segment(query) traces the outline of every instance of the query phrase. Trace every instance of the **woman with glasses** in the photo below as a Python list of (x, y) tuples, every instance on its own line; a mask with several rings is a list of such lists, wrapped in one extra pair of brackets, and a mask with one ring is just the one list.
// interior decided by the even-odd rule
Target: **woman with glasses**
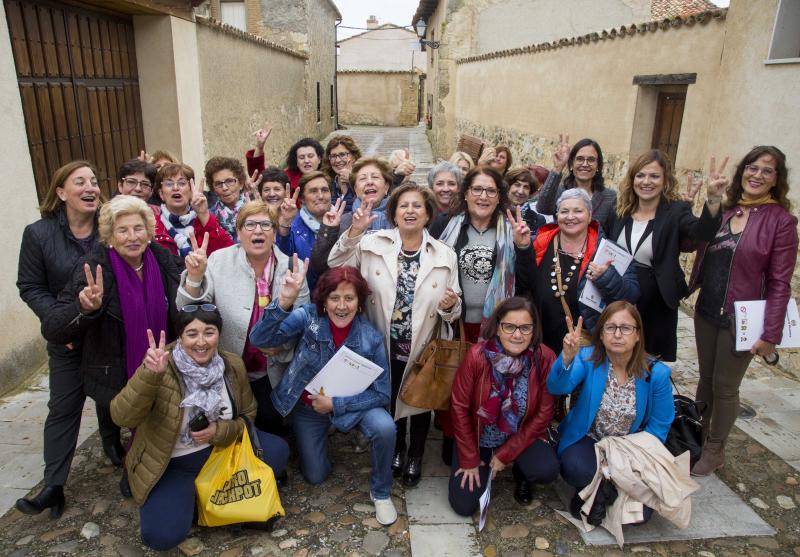
[[(186, 270), (183, 274), (177, 294), (177, 305), (208, 303), (216, 305), (226, 324), (225, 331), (220, 333), (220, 348), (242, 357), (258, 407), (255, 423), (259, 429), (273, 433), (282, 433), (282, 418), (275, 410), (270, 399), (272, 388), (277, 384), (293, 354), (291, 344), (262, 350), (250, 343), (248, 334), (259, 321), (272, 300), (279, 297), (284, 279), (291, 266), (290, 258), (274, 246), (278, 222), (278, 211), (261, 201), (244, 203), (237, 215), (237, 228), (239, 244), (216, 251), (207, 258), (202, 244), (186, 257)], [(299, 291), (296, 304), (301, 305), (309, 301), (308, 287), (304, 281)]]
[[(583, 318), (579, 318), (576, 325), (570, 319), (566, 321), (568, 331), (563, 340), (561, 354), (554, 363), (547, 381), (547, 389), (554, 395), (567, 395), (579, 388), (579, 393), (569, 412), (559, 426), (558, 455), (563, 479), (576, 490), (570, 505), (571, 513), (578, 518), (583, 501), (577, 494), (592, 481), (597, 469), (594, 444), (607, 436), (622, 436), (645, 430), (664, 443), (674, 416), (674, 408), (669, 368), (660, 362), (651, 360), (645, 351), (641, 317), (635, 306), (625, 301), (609, 303), (600, 316), (589, 346), (581, 348)], [(645, 520), (649, 519), (652, 510), (645, 507)]]
[(553, 417), (554, 401), (545, 384), (556, 354), (541, 343), (541, 325), (531, 304), (523, 298), (513, 297), (501, 302), (483, 326), (481, 336), (483, 340), (471, 348), (457, 370), (452, 389), (451, 411), (457, 448), (452, 459), (449, 487), (449, 502), (454, 511), (463, 516), (470, 516), (478, 509), (480, 497), (490, 478), (511, 464), (516, 486), (513, 497), (523, 506), (532, 502), (532, 484), (550, 483), (558, 477), (559, 467), (555, 452), (548, 440), (548, 428)]
[[(245, 368), (240, 356), (218, 349), (224, 321), (214, 307), (190, 305), (178, 312), (175, 322), (177, 341), (167, 346), (163, 331), (157, 344), (153, 331), (147, 330), (148, 346), (140, 366), (125, 387), (111, 402), (111, 412), (115, 422), (122, 426), (137, 429), (127, 460), (130, 471), (130, 484), (134, 500), (139, 507), (141, 541), (149, 548), (159, 551), (172, 549), (183, 541), (191, 529), (196, 506), (195, 479), (215, 447), (225, 447), (239, 439), (245, 426), (243, 416), (252, 420), (256, 413), (256, 404), (249, 386)], [(274, 435), (255, 430), (264, 452), (262, 459), (272, 468), (277, 479), (284, 476), (289, 452), (286, 442)], [(268, 528), (268, 523), (245, 524), (257, 528)]]
[[(579, 188), (585, 192), (591, 201), (591, 210), (593, 218), (597, 221), (604, 232), (609, 233), (616, 206), (617, 192), (606, 187), (603, 176), (603, 154), (598, 142), (588, 138), (582, 139), (570, 148), (568, 136), (561, 136), (554, 157), (554, 169), (549, 174), (539, 193), (537, 204), (537, 212), (543, 215), (556, 215), (556, 201), (564, 191), (573, 188)], [(564, 167), (568, 168), (568, 173), (562, 184), (561, 177)]]
[[(774, 146), (756, 146), (741, 160), (727, 189), (721, 227), (712, 241), (700, 247), (690, 278), (690, 291), (699, 288), (700, 292), (695, 305), (695, 329), (700, 377), (695, 398), (708, 403), (702, 419), (705, 436), (702, 456), (692, 469), (692, 475), (705, 476), (724, 465), (724, 446), (739, 412), (739, 386), (754, 354), (766, 359), (775, 357), (775, 346), (780, 343), (797, 259), (798, 240), (797, 221), (787, 196), (789, 188), (785, 154)], [(749, 351), (737, 351), (733, 330), (734, 301), (765, 300), (766, 304), (762, 334)]]
[[(179, 262), (166, 248), (152, 242), (155, 221), (152, 210), (142, 199), (119, 194), (101, 208), (98, 223), (99, 243), (76, 265), (72, 279), (68, 282), (42, 326), (43, 335), (52, 343), (82, 345), (92, 348), (82, 351), (80, 367), (83, 375), (83, 391), (105, 408), (137, 370), (148, 347), (146, 330), (163, 331), (168, 339), (174, 338), (171, 317), (175, 318), (175, 299), (180, 275)], [(123, 495), (131, 496), (124, 474), (120, 486)]]
[(244, 203), (255, 197), (255, 191), (246, 192), (252, 189), (242, 165), (238, 160), (226, 157), (214, 157), (206, 163), (204, 174), (206, 182), (213, 193), (213, 202), (209, 208), (210, 212), (215, 215), (220, 225), (236, 243), (237, 237), (236, 217), (238, 212)]
[(127, 161), (119, 168), (118, 173), (117, 193), (124, 195), (131, 195), (139, 198), (148, 203), (151, 199), (156, 178), (157, 169), (155, 165), (139, 159), (132, 159)]
[(351, 173), (354, 163), (360, 159), (362, 155), (360, 150), (352, 138), (345, 135), (339, 135), (330, 139), (326, 147), (322, 168), (328, 175), (331, 180), (332, 188), (332, 202), (336, 202), (341, 197), (345, 207), (345, 212), (351, 212), (353, 203), (356, 198), (355, 188), (350, 184)]
[(203, 191), (203, 185), (195, 183), (193, 168), (181, 163), (167, 163), (159, 169), (156, 179), (156, 189), (162, 201), (161, 207), (152, 209), (156, 215), (154, 240), (174, 254), (184, 257), (192, 250), (191, 237), (199, 241), (207, 234), (209, 238), (208, 243), (208, 254), (212, 253), (218, 249), (233, 245), (232, 237), (222, 228), (214, 215), (209, 211), (207, 198)]

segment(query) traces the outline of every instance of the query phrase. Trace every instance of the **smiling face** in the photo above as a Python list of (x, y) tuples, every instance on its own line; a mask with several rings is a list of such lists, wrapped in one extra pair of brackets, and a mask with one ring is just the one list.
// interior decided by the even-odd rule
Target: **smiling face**
[(529, 199), (531, 191), (531, 186), (528, 182), (521, 180), (517, 180), (509, 185), (509, 200), (514, 206), (521, 205)]
[[(608, 355), (622, 356), (630, 356), (633, 352), (640, 338), (636, 321), (628, 310), (623, 309), (611, 315), (604, 324), (601, 334), (602, 341)], [(625, 335), (619, 327), (633, 328), (633, 333)], [(614, 332), (607, 331), (615, 327)]]
[(586, 145), (578, 150), (574, 159), (572, 168), (576, 181), (583, 183), (590, 183), (597, 173), (599, 156), (597, 150), (591, 145)]
[[(510, 356), (517, 356), (523, 353), (530, 346), (533, 334), (533, 321), (529, 312), (525, 310), (514, 310), (506, 313), (500, 320), (497, 333), (505, 353)], [(529, 333), (523, 333), (518, 327), (532, 328)], [(509, 333), (505, 330), (514, 328), (513, 332)]]
[[(500, 197), (498, 188), (494, 181), (490, 176), (483, 174), (478, 174), (474, 178), (466, 193), (467, 210), (471, 220), (477, 222), (484, 222), (490, 219), (494, 213), (500, 201)], [(489, 196), (490, 192), (493, 196)], [(484, 190), (477, 193), (480, 190)]]
[(142, 215), (135, 213), (120, 216), (116, 218), (112, 230), (111, 244), (116, 252), (127, 262), (136, 268), (141, 262), (141, 257), (148, 245), (150, 238)]
[(312, 180), (305, 184), (303, 194), (303, 203), (306, 208), (315, 218), (320, 219), (331, 208), (331, 191), (326, 178), (319, 177)]
[(69, 175), (62, 186), (57, 188), (56, 192), (60, 200), (64, 202), (67, 212), (79, 215), (93, 214), (97, 211), (100, 200), (100, 191), (98, 183), (94, 173), (89, 167), (83, 167), (75, 170)]
[(456, 164), (464, 175), (469, 172), (471, 168), (469, 162), (465, 159), (462, 158), (458, 160)]
[[(243, 223), (242, 227), (237, 230), (239, 241), (247, 256), (251, 259), (262, 260), (271, 254), (275, 238), (275, 223), (272, 222), (269, 215), (265, 213), (258, 213), (247, 217)], [(269, 230), (264, 229), (265, 225)]]
[(394, 220), (401, 235), (409, 236), (420, 233), (427, 224), (429, 220), (423, 195), (417, 191), (407, 191), (400, 196), (397, 201), (397, 206), (394, 216)]
[(353, 162), (353, 158), (351, 153), (342, 143), (330, 150), (329, 157), (329, 162), (335, 173), (339, 173), (350, 166)]
[(448, 209), (456, 196), (458, 192), (458, 184), (454, 175), (452, 172), (439, 172), (434, 178), (432, 189), (437, 206), (440, 210), (444, 210)]
[(341, 282), (334, 291), (329, 294), (325, 302), (325, 307), (326, 313), (330, 321), (336, 326), (340, 328), (346, 327), (354, 318), (358, 311), (359, 303), (358, 296), (355, 288), (350, 282)]
[(233, 207), (239, 199), (242, 186), (233, 172), (229, 169), (223, 169), (214, 173), (212, 177), (212, 186), (214, 191), (222, 203), (229, 207)]
[(279, 182), (267, 182), (263, 184), (261, 195), (263, 201), (271, 206), (280, 207), (285, 196), (285, 186)]
[(767, 194), (776, 185), (777, 179), (776, 161), (770, 154), (763, 154), (755, 161), (745, 167), (742, 177), (743, 198), (748, 199), (757, 199)]
[(150, 199), (153, 186), (150, 181), (143, 172), (136, 172), (127, 176), (118, 182), (118, 192), (123, 195), (130, 195), (141, 199), (146, 202)]
[(590, 213), (584, 202), (579, 199), (568, 199), (561, 202), (558, 208), (557, 216), (557, 220), (560, 230), (566, 234), (572, 236), (577, 236), (586, 233), (591, 219)]
[(362, 203), (373, 202), (373, 207), (377, 207), (382, 201), (388, 192), (388, 185), (384, 178), (380, 169), (376, 165), (369, 164), (362, 167), (355, 176), (355, 193)]
[(656, 160), (642, 167), (635, 175), (633, 182), (633, 188), (641, 203), (659, 199), (664, 189), (664, 170)]
[(506, 151), (497, 151), (495, 157), (489, 164), (490, 166), (502, 174), (505, 172), (508, 163)]
[(298, 168), (303, 175), (318, 170), (321, 162), (314, 147), (307, 146), (298, 148), (296, 154), (296, 160)]
[(175, 175), (161, 181), (160, 195), (170, 213), (179, 216), (186, 215), (191, 197), (191, 187), (188, 179), (180, 172)]
[(219, 331), (216, 326), (204, 323), (197, 319), (195, 319), (187, 325), (180, 337), (181, 345), (185, 353), (201, 366), (205, 366), (210, 363), (213, 357), (216, 353), (219, 340)]

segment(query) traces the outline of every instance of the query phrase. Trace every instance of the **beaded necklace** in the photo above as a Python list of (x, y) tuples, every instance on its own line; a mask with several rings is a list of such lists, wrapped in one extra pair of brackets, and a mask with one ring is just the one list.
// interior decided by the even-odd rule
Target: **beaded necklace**
[[(576, 254), (569, 253), (559, 248), (559, 237), (557, 234), (554, 239), (554, 246), (553, 269), (551, 273), (551, 287), (554, 292), (554, 297), (559, 298), (565, 296), (569, 287), (569, 283), (578, 269), (583, 258), (588, 240), (588, 235), (584, 242), (581, 251)], [(562, 283), (562, 272), (560, 258), (560, 253), (574, 259)]]

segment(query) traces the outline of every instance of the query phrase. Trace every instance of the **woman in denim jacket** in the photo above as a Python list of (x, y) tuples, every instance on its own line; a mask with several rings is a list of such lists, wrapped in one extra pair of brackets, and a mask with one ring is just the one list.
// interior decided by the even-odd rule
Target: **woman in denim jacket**
[[(390, 376), (383, 335), (361, 313), (370, 292), (367, 282), (356, 267), (345, 266), (330, 269), (321, 276), (312, 295), (313, 304), (302, 305), (289, 313), (303, 283), (308, 262), (299, 265), (296, 254), (292, 272), (287, 272), (278, 298), (268, 306), (260, 322), (251, 331), (250, 342), (261, 348), (278, 346), (297, 340), (295, 356), (271, 396), (275, 408), (283, 416), (292, 413), (302, 475), (310, 484), (320, 484), (330, 475), (331, 465), (328, 455), (328, 429), (332, 425), (344, 433), (357, 426), (371, 444), (371, 462), (370, 495), (375, 505), (377, 521), (386, 526), (396, 521), (397, 514), (391, 499), (392, 472), (391, 464), (395, 442), (395, 424), (386, 409), (390, 401)], [(310, 394), (303, 389), (343, 345), (378, 365), (384, 370), (363, 393), (346, 397), (332, 397)]]

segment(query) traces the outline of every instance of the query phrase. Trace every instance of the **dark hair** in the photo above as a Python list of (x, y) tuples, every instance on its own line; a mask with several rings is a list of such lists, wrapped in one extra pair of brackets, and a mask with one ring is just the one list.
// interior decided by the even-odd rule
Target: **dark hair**
[(563, 184), (565, 189), (571, 188), (576, 186), (575, 177), (573, 171), (573, 166), (574, 160), (579, 150), (587, 146), (591, 146), (596, 150), (598, 159), (597, 164), (597, 170), (595, 175), (592, 180), (592, 192), (601, 191), (605, 188), (603, 173), (603, 167), (604, 161), (602, 151), (598, 143), (592, 139), (588, 138), (584, 138), (575, 143), (570, 152), (567, 164), (569, 171), (568, 176), (564, 179)]
[(600, 315), (592, 336), (591, 342), (593, 346), (592, 361), (596, 366), (605, 362), (607, 355), (602, 339), (604, 333), (603, 328), (611, 316), (622, 311), (628, 311), (635, 321), (639, 335), (639, 340), (633, 351), (626, 370), (629, 376), (642, 377), (648, 369), (642, 318), (636, 306), (624, 300), (618, 300), (607, 305)]
[(287, 154), (286, 163), (287, 169), (295, 173), (299, 173), (300, 171), (297, 162), (297, 151), (303, 147), (313, 147), (320, 160), (320, 164), (322, 163), (322, 159), (324, 154), (324, 150), (321, 144), (317, 140), (308, 137), (300, 140), (291, 146)]
[(436, 214), (436, 203), (432, 192), (428, 187), (420, 185), (413, 181), (409, 181), (401, 185), (394, 190), (390, 196), (386, 208), (386, 216), (392, 226), (396, 227), (395, 215), (400, 197), (407, 192), (418, 192), (422, 196), (424, 204), (428, 217), (428, 222), (426, 226), (432, 222)]
[(506, 155), (507, 160), (506, 161), (506, 165), (503, 171), (502, 175), (505, 175), (506, 173), (511, 167), (513, 163), (513, 158), (510, 150), (507, 146), (503, 145), (498, 145), (494, 148), (496, 154), (503, 151)]
[(450, 211), (450, 215), (456, 215), (460, 213), (468, 214), (466, 199), (467, 192), (475, 178), (480, 175), (485, 175), (490, 177), (494, 182), (499, 191), (498, 198), (498, 204), (495, 210), (495, 217), (502, 216), (505, 212), (509, 204), (508, 195), (508, 186), (503, 179), (499, 172), (488, 166), (477, 166), (466, 174), (460, 186), (459, 193), (459, 197), (452, 205)]
[(352, 162), (354, 162), (361, 158), (362, 154), (361, 151), (351, 136), (343, 135), (339, 135), (330, 139), (326, 146), (322, 163), (322, 170), (328, 174), (333, 179), (335, 174), (329, 160), (330, 155), (332, 150), (338, 146), (342, 146), (352, 155)]
[(774, 159), (777, 174), (775, 186), (769, 192), (771, 197), (775, 199), (781, 207), (790, 212), (792, 211), (792, 205), (787, 196), (789, 188), (785, 154), (775, 146), (756, 146), (741, 160), (737, 167), (732, 180), (726, 191), (726, 208), (736, 206), (741, 199), (743, 194), (742, 180), (745, 166), (751, 164), (764, 155), (770, 156)]
[(366, 305), (367, 298), (371, 293), (368, 283), (362, 275), (358, 268), (351, 266), (332, 267), (326, 271), (318, 278), (316, 286), (311, 296), (312, 301), (315, 303), (318, 315), (322, 316), (325, 311), (325, 304), (330, 294), (337, 289), (341, 283), (347, 283), (352, 284), (358, 297), (360, 313)]
[(262, 193), (264, 184), (268, 182), (276, 182), (282, 184), (286, 188), (290, 183), (290, 179), (283, 170), (276, 166), (269, 166), (261, 173), (261, 180), (258, 186), (259, 195)]
[(520, 181), (528, 184), (530, 189), (531, 194), (535, 193), (541, 187), (535, 175), (527, 167), (517, 167), (508, 170), (505, 176), (505, 180), (509, 187), (516, 181)]
[(303, 175), (298, 184), (299, 194), (300, 199), (303, 198), (305, 186), (311, 181), (320, 178), (324, 179), (327, 184), (329, 189), (331, 189), (331, 183), (330, 179), (327, 174), (321, 171), (313, 171), (309, 173), (304, 175)]
[(367, 166), (375, 166), (380, 172), (386, 184), (388, 193), (393, 183), (393, 172), (390, 164), (386, 159), (375, 157), (365, 157), (363, 158), (359, 158), (353, 165), (349, 178), (351, 187), (355, 186), (357, 173)]
[(232, 172), (239, 183), (240, 188), (244, 189), (246, 185), (247, 176), (244, 168), (240, 161), (236, 159), (228, 157), (213, 157), (206, 163), (204, 171), (206, 182), (209, 188), (213, 190), (213, 175), (222, 170), (228, 170)]
[(174, 324), (177, 336), (181, 336), (187, 326), (196, 319), (207, 325), (215, 326), (221, 334), (223, 322), (218, 308), (210, 311), (199, 309), (193, 312), (178, 311), (174, 320)]
[(118, 182), (120, 182), (129, 176), (137, 173), (141, 173), (155, 186), (156, 175), (158, 170), (155, 165), (146, 162), (139, 159), (132, 159), (127, 161), (126, 161), (119, 167), (117, 175)]
[(499, 303), (481, 328), (481, 337), (485, 339), (490, 339), (497, 336), (500, 322), (509, 312), (522, 310), (528, 312), (532, 319), (534, 328), (530, 346), (537, 346), (541, 343), (542, 331), (541, 323), (537, 311), (528, 299), (516, 296), (504, 300)]

